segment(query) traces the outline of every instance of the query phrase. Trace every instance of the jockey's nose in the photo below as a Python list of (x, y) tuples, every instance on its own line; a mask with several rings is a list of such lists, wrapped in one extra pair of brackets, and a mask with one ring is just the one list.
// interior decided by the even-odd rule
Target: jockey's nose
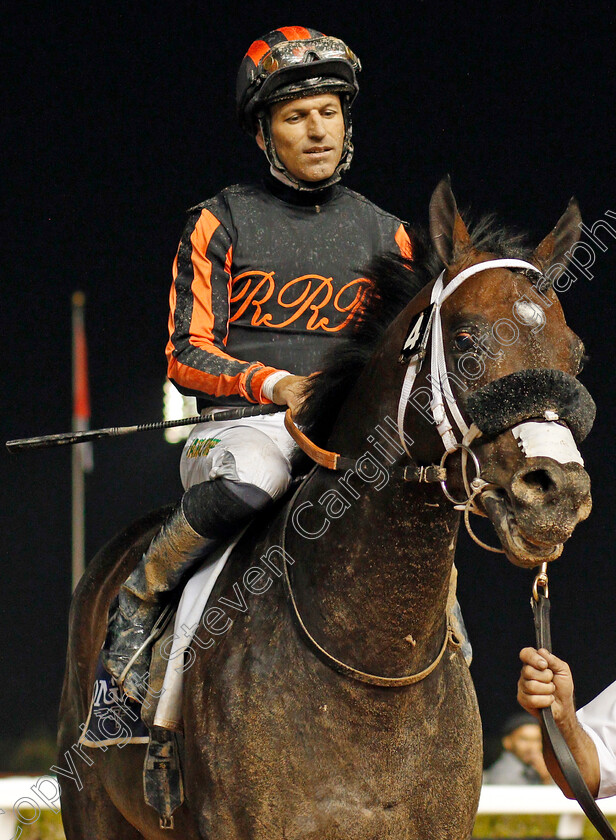
[(308, 121), (308, 132), (310, 137), (316, 139), (322, 139), (326, 134), (326, 128), (324, 119), (319, 112), (315, 110), (316, 111), (311, 112)]

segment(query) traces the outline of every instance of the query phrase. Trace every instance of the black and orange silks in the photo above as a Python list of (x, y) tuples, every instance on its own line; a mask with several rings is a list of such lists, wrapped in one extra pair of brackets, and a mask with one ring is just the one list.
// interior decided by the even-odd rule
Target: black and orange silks
[(355, 192), (338, 185), (312, 193), (300, 193), (269, 177), (264, 185), (235, 185), (192, 209), (174, 262), (174, 279), (170, 294), (169, 339), (167, 351), (169, 377), (183, 393), (198, 396), (200, 406), (268, 402), (261, 390), (266, 377), (280, 369), (304, 376), (319, 370), (325, 353), (339, 341), (367, 286), (361, 270), (374, 255), (391, 250), (410, 257), (410, 241), (402, 223)]

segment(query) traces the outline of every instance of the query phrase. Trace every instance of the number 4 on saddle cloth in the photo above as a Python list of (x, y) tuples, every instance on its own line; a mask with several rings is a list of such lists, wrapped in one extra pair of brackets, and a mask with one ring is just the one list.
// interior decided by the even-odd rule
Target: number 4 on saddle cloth
[[(150, 696), (144, 697), (143, 705), (127, 697), (117, 686), (115, 680), (103, 667), (99, 659), (88, 718), (79, 741), (80, 746), (105, 749), (116, 746), (120, 749), (129, 744), (148, 744), (143, 771), (144, 801), (157, 811), (161, 828), (174, 829), (173, 812), (184, 802), (184, 792), (180, 758), (181, 744), (177, 733), (154, 725), (148, 718), (147, 712), (155, 707)], [(153, 664), (163, 662), (162, 674), (165, 666), (160, 650), (160, 643), (164, 641), (164, 632), (153, 654)], [(167, 627), (173, 630), (173, 621), (169, 620)]]

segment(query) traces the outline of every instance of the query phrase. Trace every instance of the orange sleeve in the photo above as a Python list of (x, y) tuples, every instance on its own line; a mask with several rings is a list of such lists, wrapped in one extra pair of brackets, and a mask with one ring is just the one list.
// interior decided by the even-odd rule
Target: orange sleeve
[(170, 293), (169, 340), (166, 350), (169, 378), (185, 394), (223, 398), (227, 396), (238, 396), (250, 402), (270, 402), (260, 394), (264, 380), (277, 370), (257, 362), (248, 362), (234, 358), (226, 352), (233, 245), (231, 237), (219, 219), (208, 208), (202, 208), (189, 222), (180, 243), (173, 267), (173, 282)]

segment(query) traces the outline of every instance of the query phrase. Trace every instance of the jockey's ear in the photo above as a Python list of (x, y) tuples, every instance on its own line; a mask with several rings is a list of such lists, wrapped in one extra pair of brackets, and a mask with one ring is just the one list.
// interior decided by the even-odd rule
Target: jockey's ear
[(564, 269), (567, 265), (571, 257), (570, 251), (580, 238), (582, 220), (578, 204), (575, 198), (571, 198), (566, 210), (552, 231), (542, 241), (535, 250), (531, 258), (532, 262), (544, 272), (553, 265), (559, 264)]
[(453, 262), (466, 250), (470, 249), (471, 243), (468, 231), (457, 209), (457, 205), (451, 187), (450, 177), (446, 176), (437, 186), (431, 198), (429, 211), (430, 233), (433, 245), (444, 264), (448, 266)]

